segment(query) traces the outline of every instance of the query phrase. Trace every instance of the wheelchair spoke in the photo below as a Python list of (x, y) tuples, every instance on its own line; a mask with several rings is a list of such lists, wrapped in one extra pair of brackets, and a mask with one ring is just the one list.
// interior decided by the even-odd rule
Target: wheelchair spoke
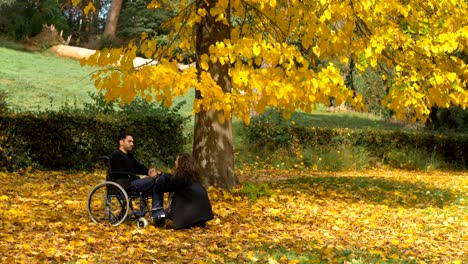
[(92, 221), (96, 223), (109, 223), (112, 225), (118, 225), (127, 219), (129, 199), (125, 191), (117, 184), (113, 182), (104, 182), (97, 185), (89, 194), (87, 207), (89, 215)]

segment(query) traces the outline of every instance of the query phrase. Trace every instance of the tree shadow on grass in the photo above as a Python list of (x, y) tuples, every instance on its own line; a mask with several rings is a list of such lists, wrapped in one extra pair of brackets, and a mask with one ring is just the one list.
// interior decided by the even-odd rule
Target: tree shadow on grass
[(454, 190), (441, 188), (426, 183), (418, 182), (408, 182), (385, 179), (374, 177), (306, 177), (276, 182), (271, 184), (272, 187), (277, 187), (283, 190), (290, 188), (294, 191), (308, 192), (313, 196), (317, 198), (344, 200), (351, 203), (364, 202), (368, 203), (386, 205), (390, 207), (421, 208), (435, 207), (439, 208), (458, 203), (465, 198), (466, 194)]
[(259, 257), (260, 262), (268, 260), (271, 264), (270, 259), (286, 261), (293, 261), (297, 263), (359, 263), (418, 263), (413, 259), (403, 257), (395, 260), (388, 260), (376, 252), (370, 252), (365, 250), (361, 250), (353, 247), (345, 248), (324, 247), (313, 241), (302, 241), (302, 248), (296, 249), (272, 243), (273, 244), (266, 244), (261, 247), (257, 247), (253, 250), (255, 253), (255, 257)]

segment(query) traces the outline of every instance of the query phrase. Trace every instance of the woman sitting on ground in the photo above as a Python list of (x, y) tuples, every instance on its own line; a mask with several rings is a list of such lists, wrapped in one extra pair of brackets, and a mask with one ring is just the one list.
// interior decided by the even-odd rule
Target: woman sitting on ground
[(212, 207), (205, 189), (201, 183), (202, 182), (198, 172), (197, 166), (191, 155), (185, 153), (178, 156), (175, 163), (175, 172), (173, 175), (166, 173), (160, 173), (155, 183), (156, 189), (160, 192), (169, 192), (169, 203), (166, 212), (166, 216), (173, 221), (174, 229), (181, 229), (199, 226), (205, 227), (207, 221), (213, 219)]

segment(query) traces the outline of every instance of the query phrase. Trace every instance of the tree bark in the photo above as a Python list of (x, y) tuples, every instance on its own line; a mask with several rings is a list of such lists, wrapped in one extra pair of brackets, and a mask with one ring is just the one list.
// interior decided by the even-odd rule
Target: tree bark
[[(195, 117), (193, 155), (199, 166), (201, 175), (206, 179), (206, 184), (218, 186), (222, 188), (230, 188), (238, 184), (238, 180), (234, 172), (234, 162), (232, 138), (232, 119), (226, 120), (222, 124), (218, 120), (218, 115), (223, 115), (222, 111), (212, 110), (198, 112)], [(230, 38), (230, 26), (226, 25), (221, 22), (216, 22), (214, 17), (209, 16), (209, 8), (215, 6), (216, 0), (209, 0), (207, 1), (199, 1), (200, 5), (199, 8), (205, 8), (208, 12), (199, 25), (197, 29), (196, 42), (196, 53), (198, 59), (203, 54), (208, 54), (209, 46), (219, 41)], [(230, 65), (226, 64), (222, 65), (218, 62), (214, 64), (210, 64), (209, 72), (213, 78), (226, 94), (231, 91), (231, 79), (228, 73)], [(200, 62), (197, 58), (197, 69), (201, 72)], [(198, 90), (196, 94), (197, 99), (202, 96)], [(226, 12), (228, 15), (230, 7), (228, 6)]]
[(114, 38), (116, 34), (117, 27), (121, 9), (122, 7), (123, 0), (111, 0), (111, 4), (104, 31), (104, 36), (106, 36), (110, 38)]

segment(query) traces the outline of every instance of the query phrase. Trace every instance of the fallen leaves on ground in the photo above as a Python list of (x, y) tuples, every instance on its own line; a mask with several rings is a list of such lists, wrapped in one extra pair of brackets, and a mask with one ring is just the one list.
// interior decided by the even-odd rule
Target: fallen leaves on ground
[(291, 171), (268, 169), (258, 169), (246, 166), (237, 170), (241, 182), (268, 183), (269, 194), (251, 201), (239, 188), (234, 190), (208, 189), (215, 216), (206, 229), (198, 228), (178, 231), (150, 226), (139, 230), (134, 222), (126, 222), (116, 227), (95, 224), (90, 221), (86, 209), (86, 200), (89, 191), (105, 177), (103, 173), (70, 173), (51, 171), (34, 171), (19, 173), (0, 172), (0, 262), (5, 263), (213, 263), (387, 263), (403, 262), (430, 263), (468, 263), (468, 212), (467, 208), (468, 172), (416, 172), (389, 170), (380, 170), (334, 173), (321, 173), (314, 171)]

